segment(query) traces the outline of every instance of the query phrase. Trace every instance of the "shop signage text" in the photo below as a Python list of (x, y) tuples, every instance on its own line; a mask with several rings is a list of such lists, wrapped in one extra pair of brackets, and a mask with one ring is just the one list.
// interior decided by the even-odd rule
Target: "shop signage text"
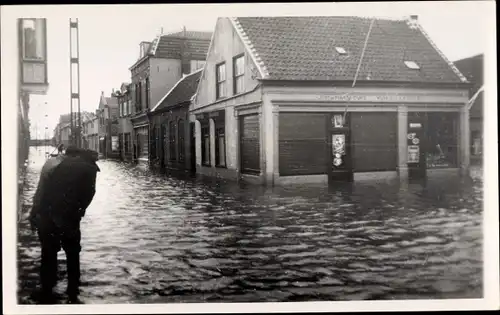
[(421, 96), (417, 95), (411, 95), (413, 96), (405, 95), (371, 95), (349, 94), (340, 94), (336, 95), (319, 95), (319, 101), (346, 102), (417, 102), (422, 100)]

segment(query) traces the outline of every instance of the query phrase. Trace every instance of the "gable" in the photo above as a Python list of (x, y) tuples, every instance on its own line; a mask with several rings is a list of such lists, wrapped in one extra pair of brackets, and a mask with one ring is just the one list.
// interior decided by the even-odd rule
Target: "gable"
[(244, 90), (247, 91), (254, 89), (258, 83), (258, 79), (262, 78), (257, 66), (248, 48), (242, 40), (242, 38), (229, 18), (218, 18), (212, 40), (207, 55), (205, 65), (202, 72), (196, 95), (194, 100), (193, 107), (196, 107), (212, 103), (216, 101), (216, 65), (224, 62), (226, 66), (226, 83), (227, 97), (233, 97), (233, 58), (237, 56), (244, 55)]

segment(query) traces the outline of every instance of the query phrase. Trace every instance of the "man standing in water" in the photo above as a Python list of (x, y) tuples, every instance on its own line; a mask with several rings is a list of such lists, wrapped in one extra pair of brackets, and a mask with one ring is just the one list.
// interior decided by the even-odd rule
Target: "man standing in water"
[(33, 229), (37, 229), (42, 251), (40, 276), (42, 293), (42, 303), (48, 303), (52, 297), (52, 291), (57, 282), (57, 254), (61, 248), (65, 251), (67, 262), (68, 281), (67, 294), (70, 303), (78, 302), (80, 279), (80, 263), (79, 254), (81, 249), (80, 244), (81, 235), (80, 230), (80, 222), (92, 200), (95, 193), (96, 175), (100, 170), (96, 163), (97, 159), (97, 152), (69, 146), (66, 150), (65, 154), (49, 159), (42, 168), (39, 183), (34, 198), (32, 210), (29, 217)]

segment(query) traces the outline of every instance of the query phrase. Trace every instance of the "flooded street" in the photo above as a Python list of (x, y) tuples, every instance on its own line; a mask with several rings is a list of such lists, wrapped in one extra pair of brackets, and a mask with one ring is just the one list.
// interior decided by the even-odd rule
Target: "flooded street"
[[(462, 181), (450, 175), (434, 177), (425, 184), (411, 184), (405, 188), (397, 182), (371, 182), (344, 184), (328, 188), (319, 186), (267, 188), (223, 182), (179, 179), (148, 173), (138, 167), (111, 161), (98, 161), (97, 193), (82, 222), (82, 242), (81, 265), (82, 275), (81, 300), (85, 303), (249, 302), (341, 300), (448, 298), (478, 298), (482, 296), (482, 180)], [(44, 148), (32, 148), (24, 192), (18, 242), (19, 304), (33, 303), (31, 295), (38, 285), (40, 254), (38, 241), (25, 219), (30, 208), (44, 158)], [(65, 255), (59, 252), (60, 280), (55, 291), (64, 292), (66, 284)]]

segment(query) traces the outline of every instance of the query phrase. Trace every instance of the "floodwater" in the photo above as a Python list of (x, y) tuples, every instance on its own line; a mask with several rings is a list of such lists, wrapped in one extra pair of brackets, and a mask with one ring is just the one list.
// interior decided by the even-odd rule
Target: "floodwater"
[[(82, 245), (81, 262), (82, 276), (81, 299), (83, 303), (261, 302), (343, 300), (469, 298), (482, 298), (482, 176), (472, 180), (460, 180), (452, 175), (436, 176), (424, 183), (416, 183), (403, 187), (397, 182), (384, 181), (343, 184), (328, 188), (317, 186), (299, 186), (283, 188), (265, 188), (212, 180), (208, 181), (172, 178), (157, 174), (149, 174), (141, 168), (112, 161), (98, 161), (101, 171), (98, 175), (96, 195), (82, 222)], [(44, 149), (31, 148), (18, 233), (18, 299), (20, 304), (36, 303), (31, 294), (37, 289), (40, 258), (39, 243), (24, 219), (30, 207), (44, 158)], [(60, 280), (56, 290), (63, 296), (66, 284), (64, 252), (59, 253)]]

